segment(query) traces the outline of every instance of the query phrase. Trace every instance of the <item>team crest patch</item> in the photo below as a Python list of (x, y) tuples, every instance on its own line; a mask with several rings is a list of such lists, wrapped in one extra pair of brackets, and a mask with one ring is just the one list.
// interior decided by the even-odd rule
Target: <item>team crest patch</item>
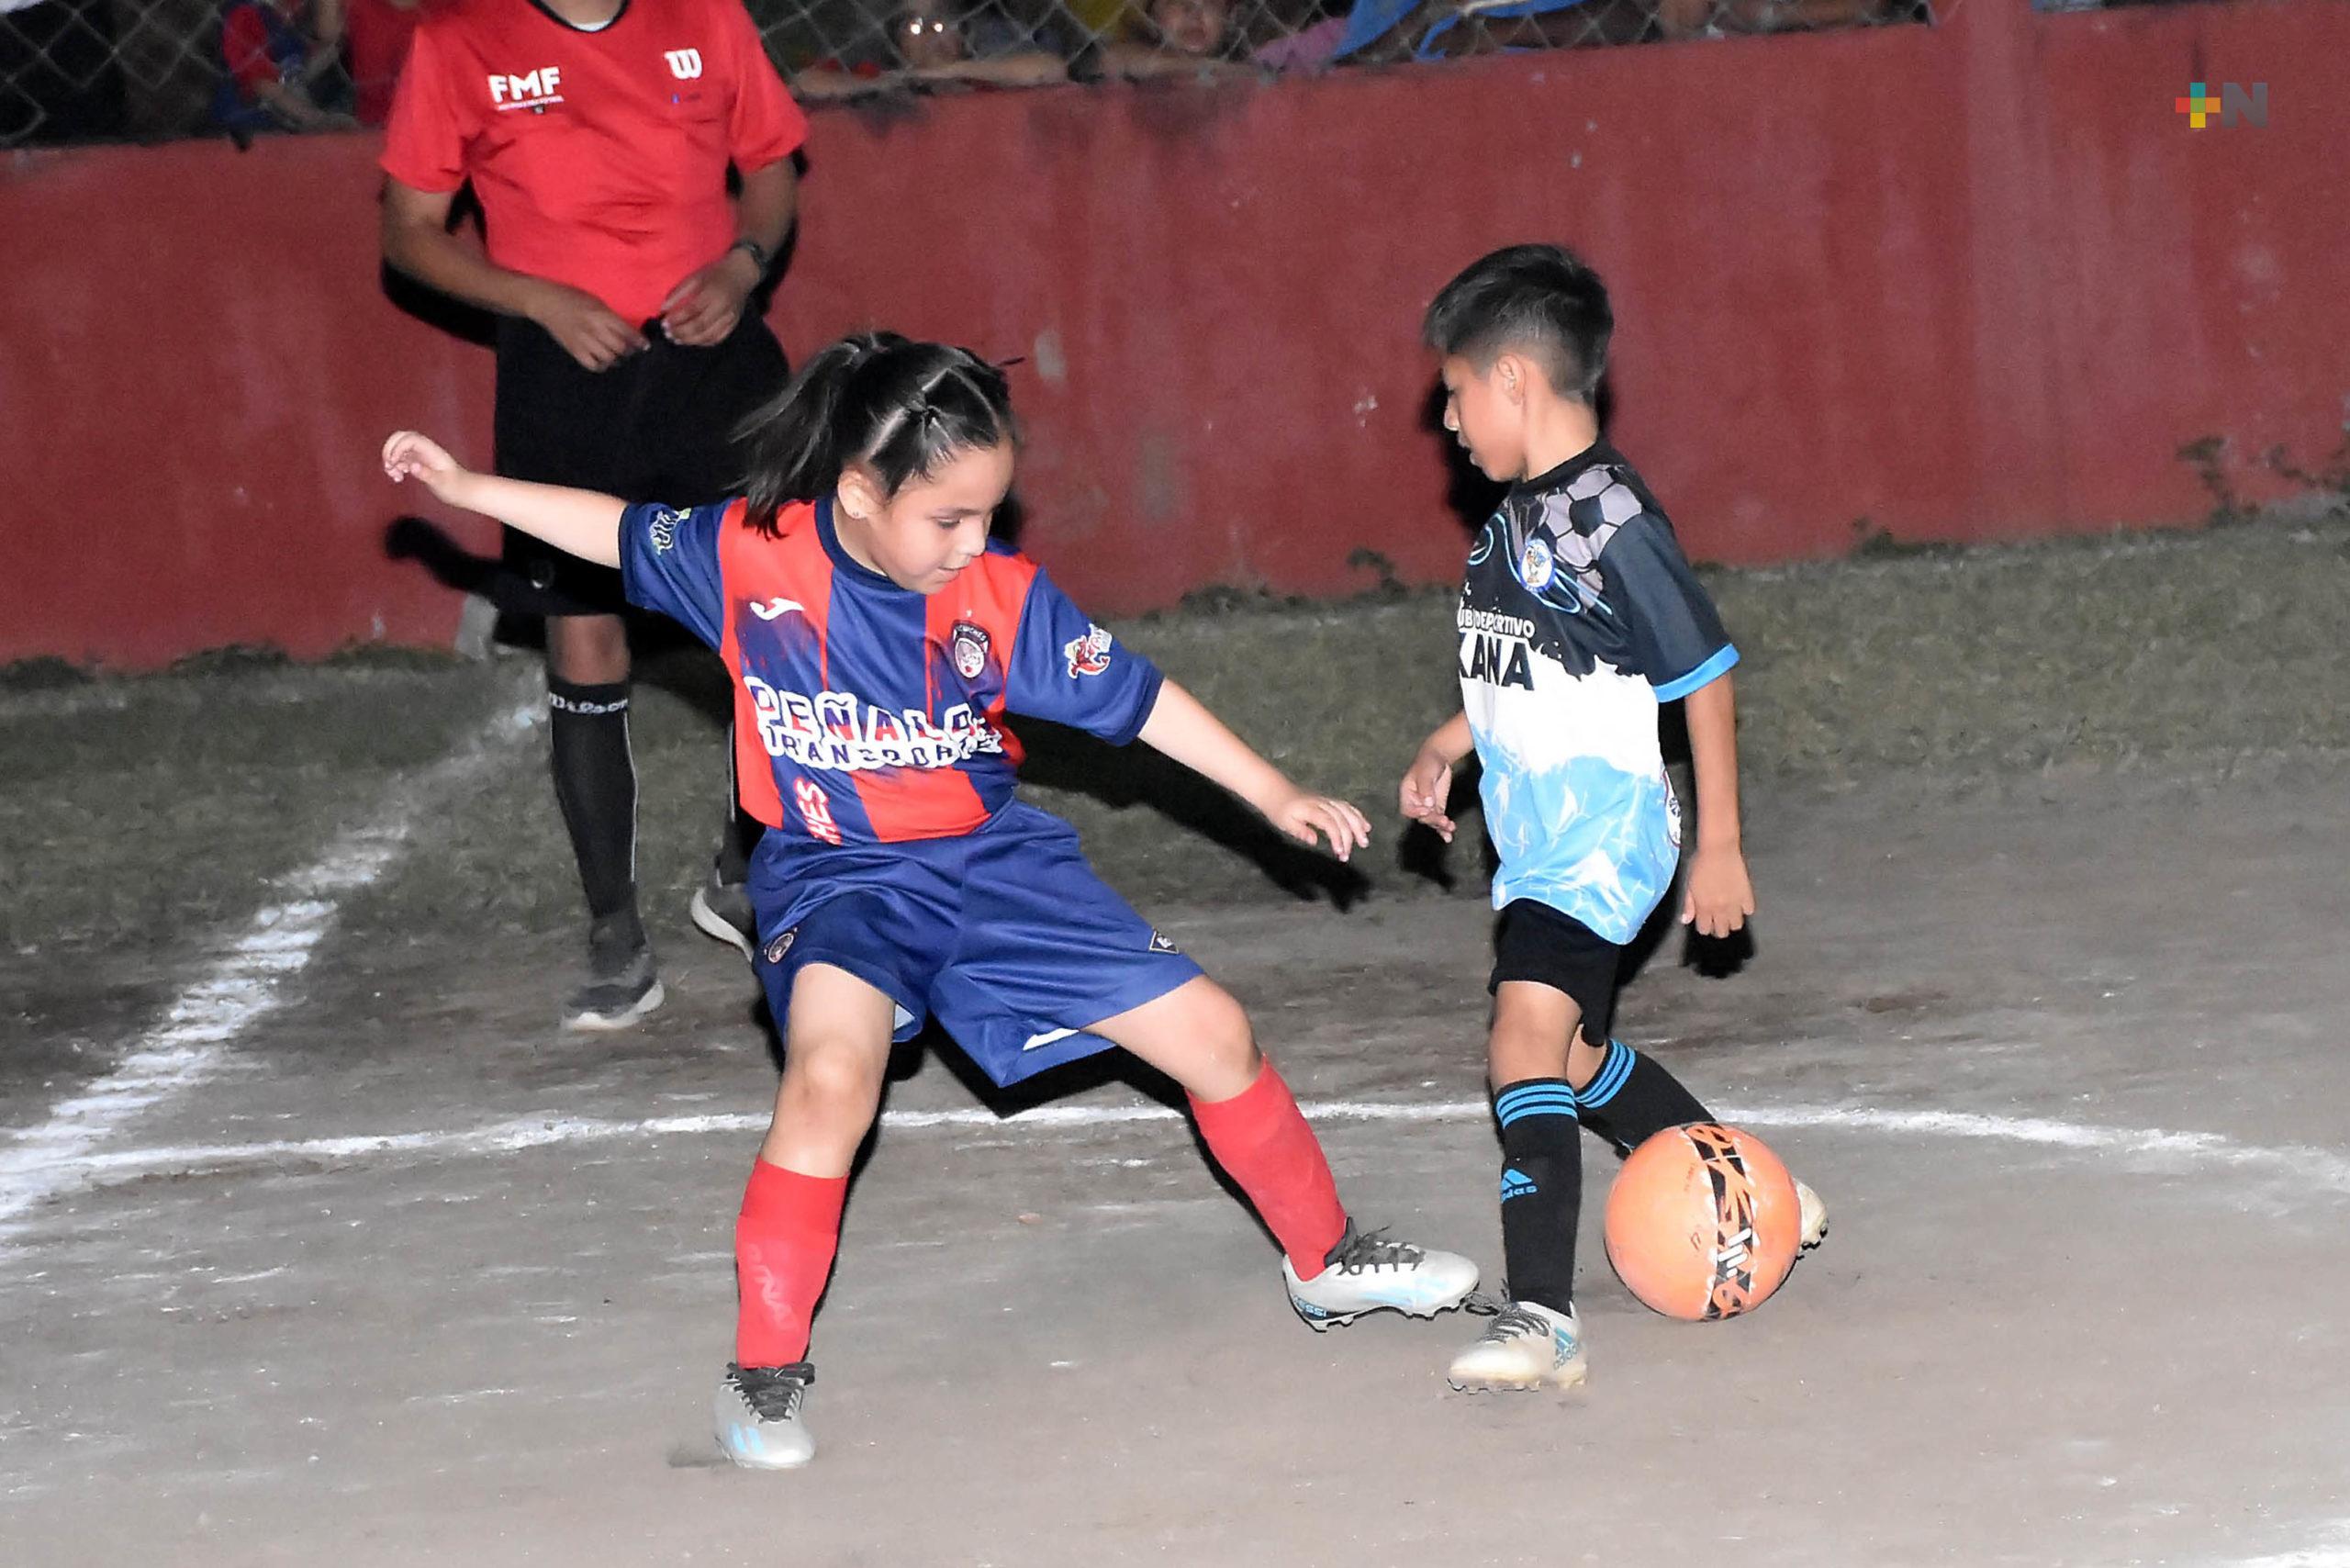
[(1155, 954), (1178, 955), (1181, 950), (1168, 938), (1154, 927), (1148, 946), (1148, 951)]
[(1097, 625), (1090, 625), (1086, 634), (1071, 640), (1063, 647), (1069, 674), (1071, 678), (1102, 674), (1108, 669), (1113, 641), (1111, 634)]
[(766, 960), (771, 964), (779, 964), (796, 941), (796, 927), (780, 933), (767, 945), (764, 953)]
[(954, 666), (959, 675), (967, 680), (977, 678), (985, 669), (990, 647), (990, 639), (985, 629), (969, 622), (957, 622), (951, 631), (951, 651)]
[(651, 544), (656, 553), (666, 553), (674, 548), (677, 526), (685, 521), (685, 514), (666, 509), (655, 510), (648, 528), (648, 534)]
[(1530, 591), (1539, 593), (1550, 584), (1555, 576), (1556, 565), (1552, 550), (1544, 540), (1536, 536), (1526, 543), (1520, 558), (1520, 577), (1525, 587)]

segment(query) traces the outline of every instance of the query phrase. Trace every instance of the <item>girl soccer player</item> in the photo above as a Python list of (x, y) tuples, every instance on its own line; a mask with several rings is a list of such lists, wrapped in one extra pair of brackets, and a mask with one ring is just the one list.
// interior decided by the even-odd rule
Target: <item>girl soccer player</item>
[(934, 1014), (1000, 1086), (1116, 1045), (1168, 1074), (1184, 1088), (1203, 1141), (1274, 1233), (1292, 1306), (1316, 1330), (1383, 1308), (1427, 1316), (1459, 1305), (1478, 1281), (1470, 1260), (1358, 1232), (1343, 1210), (1319, 1143), (1233, 1000), (1094, 876), (1066, 823), (1013, 798), (1020, 746), (1002, 721), (1013, 711), (1082, 727), (1118, 745), (1140, 739), (1235, 792), (1290, 836), (1347, 855), (1368, 842), (1367, 822), (1350, 804), (1299, 790), (1181, 689), (1084, 617), (1035, 564), (988, 536), (1013, 478), (1016, 436), (1003, 376), (968, 351), (878, 333), (847, 339), (822, 352), (745, 427), (753, 463), (746, 498), (681, 510), (471, 473), (423, 435), (400, 431), (383, 449), (386, 472), (621, 573), (630, 600), (677, 619), (720, 652), (734, 677), (742, 802), (769, 826), (750, 873), (762, 980), (787, 1041), (782, 1084), (736, 1223), (737, 1350), (715, 1396), (716, 1436), (737, 1465), (785, 1469), (813, 1455), (804, 1420), (811, 1316), (831, 1271), (851, 1159), (877, 1114), (888, 1050)]

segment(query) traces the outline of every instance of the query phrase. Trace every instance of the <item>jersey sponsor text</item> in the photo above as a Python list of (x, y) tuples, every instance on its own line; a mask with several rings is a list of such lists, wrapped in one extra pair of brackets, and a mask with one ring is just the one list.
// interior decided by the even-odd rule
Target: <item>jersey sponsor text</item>
[(918, 708), (890, 711), (868, 704), (852, 693), (827, 690), (813, 696), (780, 689), (747, 672), (741, 678), (754, 702), (761, 741), (767, 753), (802, 767), (850, 772), (887, 768), (948, 769), (981, 754), (1001, 754), (1003, 737), (988, 720), (967, 704), (949, 706), (936, 722)]

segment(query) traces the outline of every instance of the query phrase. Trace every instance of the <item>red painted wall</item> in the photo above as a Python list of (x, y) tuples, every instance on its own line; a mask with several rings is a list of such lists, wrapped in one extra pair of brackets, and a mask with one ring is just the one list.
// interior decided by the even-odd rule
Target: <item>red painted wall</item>
[[(2350, 166), (2350, 7), (2336, 0), (2263, 0), (2090, 15), (2031, 16), (2014, 0), (1962, 0), (1946, 27), (1538, 55), (1259, 86), (1066, 90), (932, 102), (889, 118), (818, 115), (801, 244), (775, 317), (795, 353), (867, 321), (1027, 357), (1014, 382), (1030, 429), (1024, 543), (1085, 599), (1110, 612), (1161, 606), (1210, 583), (1337, 594), (1371, 582), (1348, 554), (1375, 549), (1409, 579), (1445, 579), (1460, 555), (1441, 444), (1420, 425), (1431, 370), (1415, 342), (1418, 309), (1437, 285), (1486, 247), (1534, 236), (1568, 240), (1601, 265), (1617, 296), (1617, 440), (1649, 473), (1697, 556), (1746, 563), (1841, 552), (1862, 520), (1903, 540), (1978, 540), (2200, 519), (2213, 499), (2178, 448), (2217, 435), (2245, 500), (2290, 491), (2260, 460), (2276, 446), (2305, 470), (2339, 459), (2350, 379), (2339, 170)], [(40, 655), (136, 667), (221, 644), (272, 644), (308, 656), (356, 642), (446, 643), (454, 598), (381, 551), (382, 527), (411, 498), (380, 483), (372, 454), (388, 429), (411, 422), (487, 458), (489, 358), (387, 303), (374, 262), (372, 141), (339, 139), (11, 155), (0, 172), (0, 661)], [(2171, 103), (2190, 79), (2269, 83), (2269, 128), (2189, 131)]]

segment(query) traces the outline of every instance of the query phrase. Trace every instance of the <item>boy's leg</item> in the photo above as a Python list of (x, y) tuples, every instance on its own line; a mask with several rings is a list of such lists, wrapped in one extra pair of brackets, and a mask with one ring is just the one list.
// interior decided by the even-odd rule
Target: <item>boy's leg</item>
[(734, 1235), (739, 1302), (735, 1358), (717, 1393), (717, 1439), (734, 1463), (755, 1468), (788, 1468), (807, 1462), (814, 1448), (799, 1411), (813, 1373), (806, 1361), (812, 1316), (832, 1268), (850, 1166), (878, 1106), (896, 1007), (891, 998), (869, 983), (829, 964), (811, 963), (796, 975), (789, 1011), (785, 1069), (772, 1123), (746, 1188)]
[(1205, 977), (1197, 977), (1150, 1002), (1087, 1028), (1170, 1076), (1185, 1089), (1201, 1134), (1219, 1165), (1237, 1182), (1282, 1248), (1293, 1305), (1316, 1328), (1384, 1307), (1426, 1316), (1458, 1305), (1477, 1282), (1476, 1269), (1465, 1259), (1357, 1233), (1349, 1223), (1319, 1142), (1279, 1073), (1257, 1048), (1245, 1013), (1234, 998)]
[(1481, 1338), (1452, 1359), (1447, 1381), (1461, 1391), (1526, 1390), (1583, 1382), (1586, 1366), (1572, 1296), (1582, 1187), (1580, 1136), (1572, 1092), (1565, 1079), (1569, 1046), (1582, 1010), (1571, 996), (1547, 983), (1510, 980), (1497, 984), (1494, 1017), (1489, 1042), (1489, 1071), (1503, 1145), (1500, 1204), (1509, 1301), (1501, 1306)]
[(1604, 1049), (1595, 1049), (1580, 1038), (1567, 1073), (1575, 1085), (1583, 1124), (1623, 1153), (1628, 1153), (1656, 1133), (1671, 1126), (1713, 1120), (1705, 1106), (1661, 1064), (1617, 1041), (1608, 1040)]
[(1537, 901), (1518, 900), (1504, 909), (1496, 932), (1496, 960), (1490, 983), (1495, 1001), (1487, 1064), (1504, 1144), (1500, 1204), (1509, 1302), (1478, 1341), (1454, 1358), (1448, 1377), (1463, 1390), (1525, 1389), (1581, 1383), (1586, 1364), (1572, 1294), (1583, 1188), (1577, 1099), (1570, 1083), (1582, 1029), (1604, 1031), (1612, 1010), (1621, 948), (1566, 914)]
[(1572, 1308), (1576, 1242), (1582, 1194), (1580, 1130), (1574, 1094), (1567, 1081), (1568, 1041), (1574, 1037), (1581, 1010), (1572, 998), (1550, 986), (1531, 981), (1509, 981), (1498, 986), (1489, 1047), (1489, 1070), (1503, 1146), (1500, 1204), (1507, 1283), (1512, 1297), (1565, 1313)]

